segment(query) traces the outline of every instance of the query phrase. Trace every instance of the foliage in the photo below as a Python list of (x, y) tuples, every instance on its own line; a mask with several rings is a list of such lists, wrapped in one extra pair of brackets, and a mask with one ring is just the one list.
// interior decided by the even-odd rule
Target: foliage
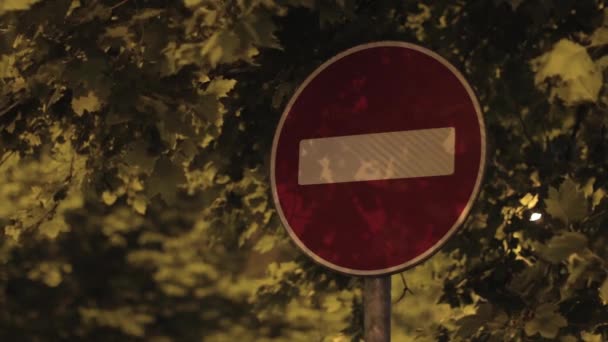
[[(0, 288), (0, 340), (181, 341), (356, 341), (362, 336), (361, 280), (328, 272), (302, 256), (284, 234), (270, 198), (268, 179), (268, 153), (281, 110), (299, 83), (320, 63), (343, 49), (365, 42), (386, 39), (415, 42), (437, 51), (461, 69), (473, 85), (482, 103), (488, 132), (488, 166), (482, 192), (463, 230), (437, 256), (404, 274), (409, 292), (393, 308), (393, 340), (398, 341), (600, 341), (608, 339), (608, 198), (608, 86), (608, 11), (603, 0), (505, 0), (483, 1), (304, 0), (224, 1), (198, 0), (56, 0), (0, 1)], [(396, 300), (404, 288), (400, 275), (393, 275), (393, 296)], [(531, 212), (543, 213), (542, 220), (529, 222)]]

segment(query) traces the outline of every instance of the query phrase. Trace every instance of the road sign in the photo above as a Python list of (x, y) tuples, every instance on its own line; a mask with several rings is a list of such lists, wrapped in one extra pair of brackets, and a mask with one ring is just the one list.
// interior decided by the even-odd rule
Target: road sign
[(433, 254), (463, 223), (479, 190), (485, 162), (485, 129), (479, 104), (471, 88), (462, 75), (442, 57), (422, 47), (402, 42), (378, 42), (358, 46), (337, 55), (316, 69), (298, 89), (289, 102), (280, 120), (274, 139), (271, 160), (271, 179), (273, 196), (279, 216), (291, 237), (302, 250), (317, 262), (334, 270), (353, 275), (379, 275), (393, 273), (412, 266)]

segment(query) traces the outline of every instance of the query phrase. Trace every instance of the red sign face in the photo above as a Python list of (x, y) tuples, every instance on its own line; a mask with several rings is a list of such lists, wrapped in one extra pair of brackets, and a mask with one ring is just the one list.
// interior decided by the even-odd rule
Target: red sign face
[(318, 263), (340, 272), (355, 275), (379, 275), (397, 272), (414, 265), (433, 254), (462, 224), (477, 194), (483, 173), (485, 157), (485, 130), (479, 104), (471, 88), (461, 74), (445, 60), (433, 52), (412, 44), (396, 42), (378, 42), (355, 47), (336, 56), (322, 65), (309, 76), (290, 100), (281, 118), (275, 135), (271, 161), (271, 178), (273, 195), (277, 210), (285, 227), (298, 246)]

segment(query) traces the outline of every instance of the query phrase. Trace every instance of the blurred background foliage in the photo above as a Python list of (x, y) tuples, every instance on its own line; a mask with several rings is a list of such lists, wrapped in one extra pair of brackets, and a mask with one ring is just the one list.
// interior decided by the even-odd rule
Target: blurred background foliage
[[(300, 82), (326, 59), (353, 45), (378, 40), (399, 40), (417, 43), (438, 52), (463, 71), (480, 97), (488, 130), (488, 167), (481, 194), (463, 230), (426, 263), (393, 278), (393, 298), (398, 300), (406, 286), (410, 290), (393, 308), (393, 341), (608, 341), (608, 86), (608, 11), (604, 0), (425, 0), (0, 0), (0, 341), (360, 341), (362, 330), (361, 280), (326, 271), (305, 258), (288, 239), (278, 219), (269, 192), (269, 153), (275, 128), (284, 105)], [(542, 219), (530, 222), (531, 213), (542, 213)]]

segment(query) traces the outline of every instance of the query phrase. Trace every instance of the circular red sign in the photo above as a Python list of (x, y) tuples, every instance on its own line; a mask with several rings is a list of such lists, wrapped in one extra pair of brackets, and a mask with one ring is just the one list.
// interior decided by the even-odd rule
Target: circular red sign
[(304, 252), (320, 264), (343, 273), (355, 275), (377, 275), (394, 273), (415, 265), (433, 254), (462, 224), (478, 192), (485, 163), (485, 129), (479, 104), (471, 88), (462, 75), (442, 57), (422, 47), (402, 42), (378, 42), (358, 46), (343, 52), (323, 64), (308, 77), (292, 97), (282, 116), (275, 134), (271, 160), (271, 179), (273, 196), (279, 216), (291, 237)]

